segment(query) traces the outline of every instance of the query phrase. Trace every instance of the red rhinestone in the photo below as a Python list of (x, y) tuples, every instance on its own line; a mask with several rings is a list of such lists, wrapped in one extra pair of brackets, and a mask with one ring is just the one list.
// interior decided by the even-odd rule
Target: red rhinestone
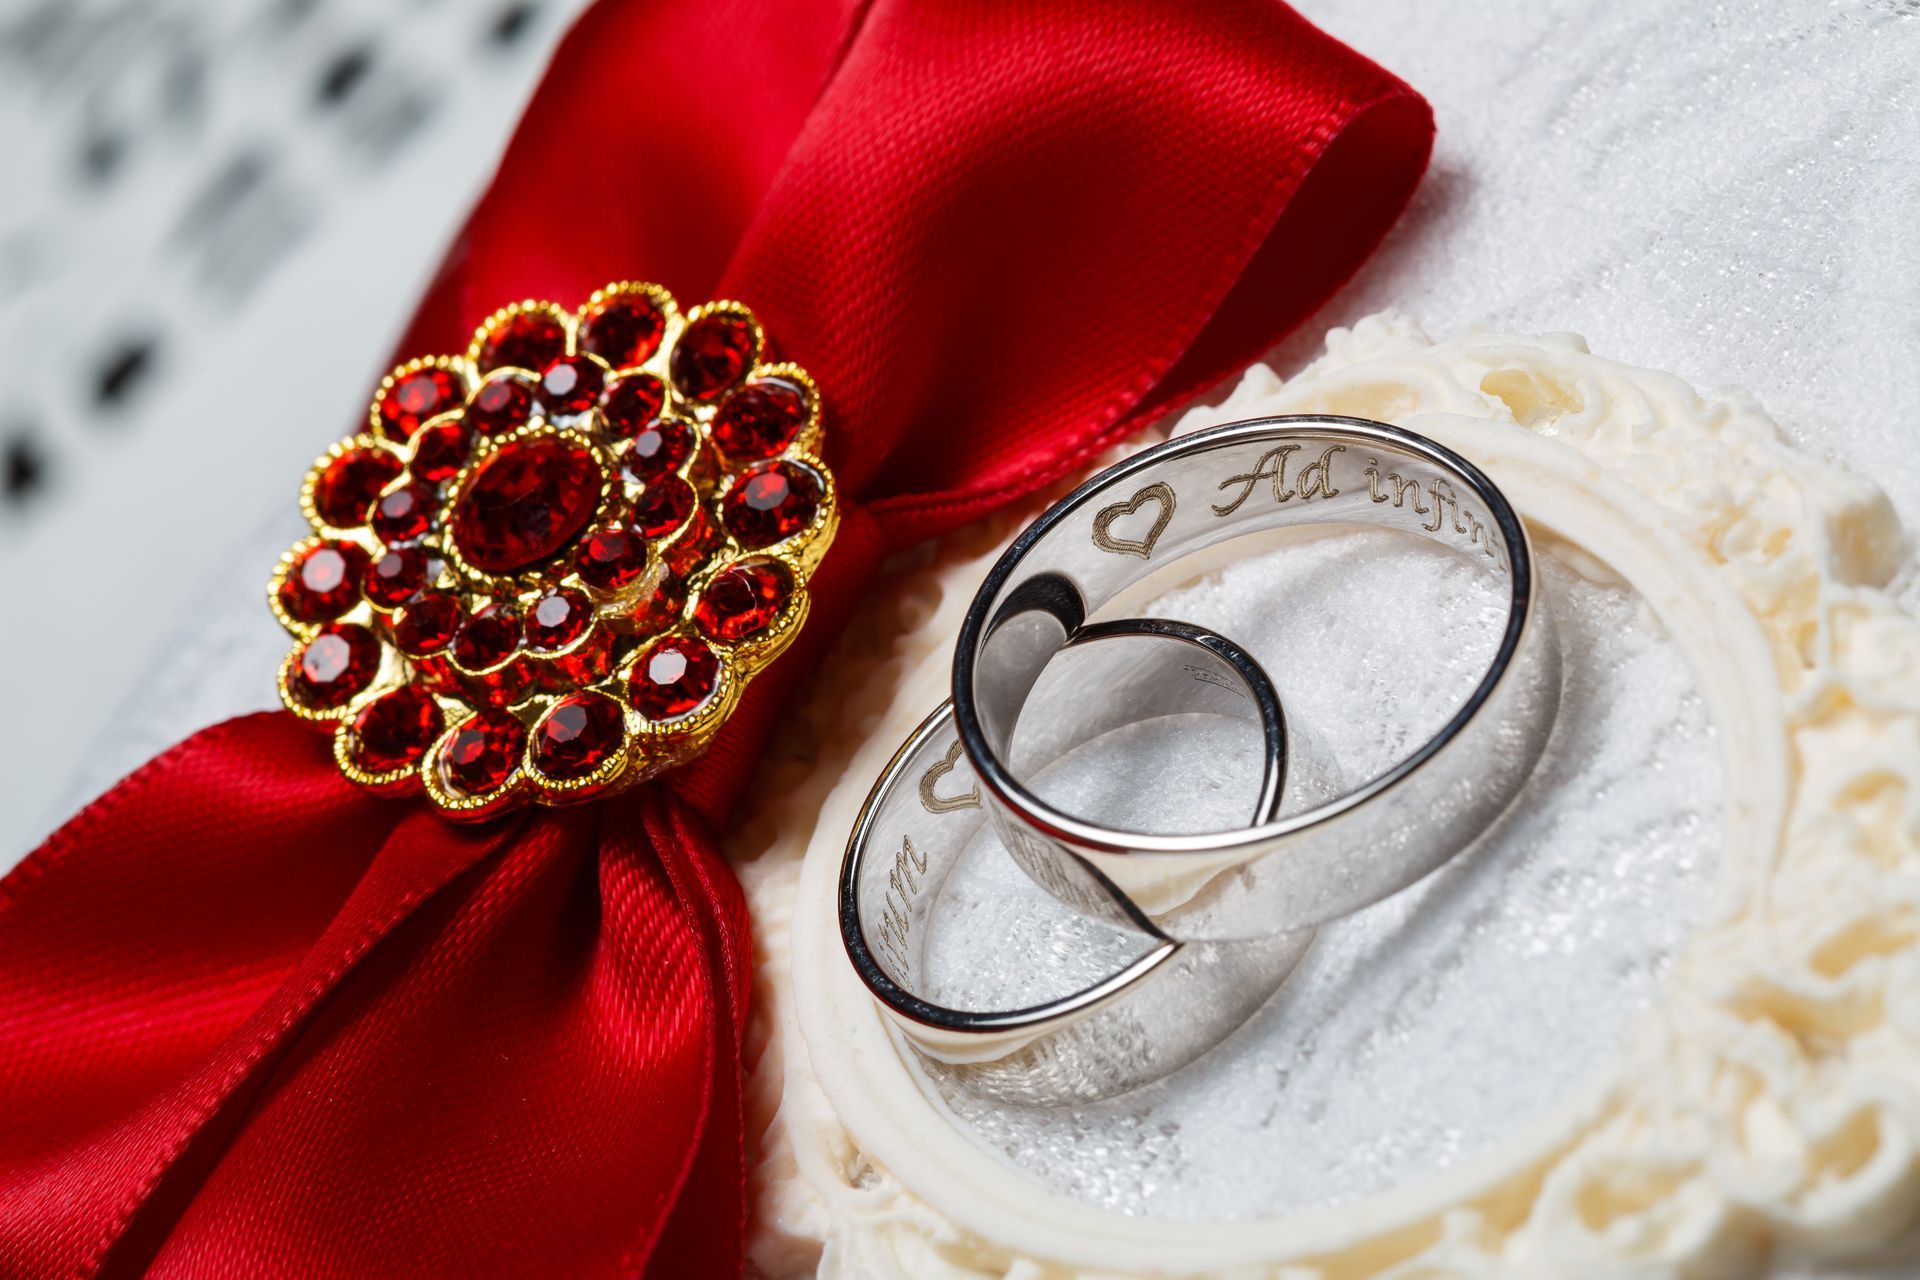
[(504, 711), (484, 709), (459, 727), (452, 735), (444, 752), (444, 771), (449, 781), (463, 793), (478, 796), (493, 791), (505, 783), (519, 764), (525, 742), (525, 730), (516, 719)]
[(410, 438), (425, 421), (458, 405), (465, 391), (457, 374), (447, 369), (429, 366), (401, 376), (379, 397), (378, 410), (383, 430), (389, 439), (400, 440)]
[(453, 539), (468, 563), (486, 573), (513, 573), (532, 567), (568, 546), (593, 517), (600, 498), (602, 478), (598, 462), (588, 450), (565, 439), (549, 437), (511, 443), (482, 462), (471, 484), (467, 485), (453, 519)]
[(420, 537), (427, 531), (438, 502), (434, 489), (428, 484), (417, 482), (406, 485), (382, 495), (371, 507), (370, 522), (376, 534), (387, 544), (403, 543)]
[(496, 666), (505, 661), (514, 653), (520, 643), (520, 623), (517, 615), (511, 608), (499, 605), (490, 605), (464, 620), (453, 642), (452, 655), (456, 662), (469, 671), (478, 672)]
[(548, 365), (540, 383), (540, 400), (550, 415), (556, 417), (570, 416), (585, 412), (596, 404), (605, 386), (605, 372), (602, 366), (590, 357), (582, 355), (562, 358)]
[(675, 343), (670, 362), (674, 382), (683, 393), (695, 399), (712, 399), (745, 376), (756, 356), (752, 326), (744, 317), (722, 312), (706, 315), (690, 324)]
[(614, 380), (607, 393), (603, 410), (611, 433), (618, 438), (633, 437), (646, 428), (659, 414), (665, 402), (665, 390), (659, 379), (650, 374), (638, 374)]
[(650, 482), (634, 502), (633, 522), (647, 538), (657, 538), (672, 533), (684, 523), (695, 506), (696, 496), (691, 486), (678, 475), (666, 474)]
[(367, 628), (354, 624), (336, 624), (324, 628), (308, 642), (290, 679), (290, 685), (301, 704), (317, 709), (331, 709), (343, 706), (369, 686), (379, 667), (381, 647), (377, 638)]
[(699, 640), (670, 635), (658, 641), (641, 656), (633, 668), (630, 691), (634, 706), (651, 720), (664, 720), (683, 715), (699, 707), (713, 692), (718, 679), (719, 661), (714, 652)]
[(440, 734), (443, 724), (442, 711), (431, 695), (417, 685), (405, 686), (385, 695), (363, 708), (353, 720), (353, 756), (361, 768), (373, 774), (387, 774), (416, 762)]
[(535, 601), (528, 614), (527, 631), (529, 641), (534, 648), (548, 651), (562, 649), (576, 640), (588, 629), (592, 620), (592, 610), (585, 597), (576, 591), (561, 589), (549, 592)]
[(526, 382), (516, 375), (506, 374), (489, 378), (475, 393), (468, 405), (465, 417), (474, 428), (487, 435), (496, 435), (515, 429), (530, 420), (533, 408), (533, 395)]
[(324, 522), (336, 528), (355, 528), (365, 524), (370, 503), (404, 468), (403, 463), (393, 455), (382, 450), (353, 448), (333, 459), (316, 480), (313, 493), (315, 509)]
[(314, 622), (335, 618), (352, 607), (368, 563), (368, 555), (360, 546), (347, 542), (325, 542), (312, 547), (301, 555), (283, 581), (279, 598), (286, 612), (299, 621)]
[(742, 561), (717, 575), (705, 586), (693, 617), (702, 632), (712, 639), (735, 643), (763, 633), (772, 625), (792, 594), (793, 586), (789, 571), (776, 561)]
[(806, 530), (815, 518), (824, 489), (819, 477), (811, 470), (789, 461), (765, 462), (740, 475), (722, 502), (723, 518), (730, 533), (745, 547), (758, 548), (769, 546)]
[(675, 419), (664, 419), (639, 431), (623, 458), (623, 470), (627, 478), (637, 483), (645, 484), (679, 467), (694, 450), (696, 442), (695, 430), (691, 424)]
[(466, 462), (472, 442), (472, 430), (459, 418), (450, 418), (423, 429), (415, 438), (413, 455), (409, 470), (416, 480), (438, 483), (452, 477)]
[(553, 316), (537, 311), (523, 311), (515, 314), (494, 328), (482, 345), (478, 362), (482, 373), (509, 366), (530, 370), (541, 370), (564, 353), (566, 337), (564, 328)]
[(616, 368), (642, 364), (657, 348), (664, 329), (665, 318), (646, 293), (628, 292), (614, 295), (604, 300), (585, 321), (580, 336), (580, 348), (599, 356)]
[(644, 540), (632, 530), (622, 529), (597, 530), (585, 539), (576, 558), (575, 566), (582, 580), (595, 589), (605, 592), (615, 592), (629, 585), (639, 577), (646, 567), (648, 555)]
[(393, 609), (405, 603), (423, 586), (426, 577), (427, 557), (417, 548), (400, 548), (389, 551), (374, 562), (363, 577), (362, 590), (369, 602), (382, 609)]
[(439, 594), (425, 596), (406, 606), (399, 616), (394, 628), (394, 639), (401, 652), (411, 657), (424, 657), (439, 652), (449, 644), (458, 630), (464, 615), (459, 603), (452, 595)]
[(583, 691), (556, 702), (535, 730), (533, 760), (545, 777), (560, 781), (575, 780), (589, 775), (622, 748), (624, 737), (624, 716), (618, 704), (603, 695)]
[(783, 380), (769, 379), (752, 383), (731, 394), (716, 412), (711, 429), (714, 442), (734, 462), (771, 458), (791, 444), (807, 421), (808, 405), (803, 389)]

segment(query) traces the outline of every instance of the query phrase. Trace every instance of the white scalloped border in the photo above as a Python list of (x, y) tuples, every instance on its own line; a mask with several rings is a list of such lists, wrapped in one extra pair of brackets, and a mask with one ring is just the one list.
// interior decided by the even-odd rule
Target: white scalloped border
[(1779, 1245), (1808, 1258), (1856, 1253), (1912, 1227), (1920, 1208), (1920, 627), (1879, 589), (1903, 560), (1903, 537), (1883, 497), (1868, 484), (1792, 450), (1749, 396), (1700, 397), (1678, 379), (1593, 357), (1576, 338), (1470, 335), (1435, 345), (1405, 319), (1375, 318), (1329, 336), (1329, 354), (1285, 386), (1257, 365), (1223, 406), (1190, 414), (1180, 429), (1276, 411), (1348, 413), (1400, 422), (1455, 447), (1488, 469), (1531, 523), (1580, 547), (1644, 595), (1695, 667), (1727, 757), (1726, 833), (1717, 910), (1678, 957), (1658, 1005), (1638, 1023), (1610, 1079), (1466, 1166), (1349, 1205), (1268, 1219), (1203, 1224), (1123, 1217), (1038, 1188), (950, 1123), (842, 960), (831, 907), (841, 842), (870, 780), (896, 744), (877, 725), (931, 706), (945, 693), (949, 644), (967, 600), (1015, 519), (967, 531), (880, 596), (810, 706), (813, 745), (762, 778), (771, 802), (737, 841), (759, 936), (759, 1016), (751, 1100), (762, 1137), (755, 1263), (768, 1274), (1050, 1277), (1223, 1271), (1246, 1277), (1749, 1274)]

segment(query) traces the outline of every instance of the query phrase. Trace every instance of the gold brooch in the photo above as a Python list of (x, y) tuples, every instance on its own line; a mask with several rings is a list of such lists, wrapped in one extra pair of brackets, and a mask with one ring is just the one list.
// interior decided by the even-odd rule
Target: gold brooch
[(504, 308), (479, 328), (465, 354), (412, 359), (381, 381), (366, 430), (334, 445), (307, 474), (300, 502), (313, 531), (284, 554), (269, 588), (272, 610), (298, 641), (279, 670), (280, 697), (296, 715), (333, 727), (335, 759), (353, 782), (385, 792), (423, 789), (453, 817), (487, 817), (528, 798), (548, 805), (583, 800), (648, 777), (698, 755), (724, 722), (750, 680), (789, 644), (807, 615), (806, 582), (831, 542), (837, 521), (834, 481), (819, 456), (819, 389), (799, 366), (767, 362), (763, 330), (745, 305), (712, 301), (683, 315), (664, 288), (622, 282), (598, 291), (577, 314), (534, 300)]

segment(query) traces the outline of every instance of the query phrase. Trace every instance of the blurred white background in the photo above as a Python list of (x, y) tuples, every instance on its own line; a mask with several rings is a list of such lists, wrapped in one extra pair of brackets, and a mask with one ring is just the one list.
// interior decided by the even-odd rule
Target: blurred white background
[[(276, 555), (301, 528), (293, 498), (308, 462), (352, 423), (413, 303), (577, 0), (0, 0), (0, 610), (0, 868), (10, 864), (81, 801), (159, 747), (217, 716), (274, 704), (272, 670), (286, 647), (262, 594)], [(1467, 7), (1411, 0), (1300, 0), (1306, 15), (1403, 76), (1434, 103), (1440, 132), (1433, 168), (1409, 215), (1355, 282), (1278, 353), (1283, 370), (1309, 356), (1327, 326), (1398, 305), (1441, 334), (1469, 325), (1582, 332), (1599, 352), (1710, 384), (1749, 386), (1808, 445), (1879, 478), (1910, 523), (1920, 520), (1920, 230), (1920, 0), (1621, 0), (1486, 0)]]

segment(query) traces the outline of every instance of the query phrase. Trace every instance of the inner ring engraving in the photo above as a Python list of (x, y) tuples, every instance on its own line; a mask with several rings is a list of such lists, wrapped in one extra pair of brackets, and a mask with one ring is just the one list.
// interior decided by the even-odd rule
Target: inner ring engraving
[[(1232, 423), (1169, 441), (1109, 468), (1051, 507), (1000, 558), (973, 600), (955, 649), (954, 720), (990, 819), (1030, 876), (1047, 887), (1094, 872), (1123, 893), (1169, 936), (1188, 939), (1248, 939), (1336, 918), (1405, 888), (1475, 841), (1518, 792), (1544, 748), (1559, 702), (1559, 653), (1549, 611), (1538, 597), (1527, 531), (1494, 483), (1462, 456), (1404, 428), (1354, 418), (1291, 416)], [(1180, 835), (1119, 831), (1054, 809), (1028, 789), (1006, 764), (1014, 724), (1041, 671), (1085, 618), (1160, 566), (1246, 533), (1301, 525), (1370, 525), (1398, 529), (1445, 545), (1502, 586), (1508, 607), (1496, 654), (1479, 683), (1442, 730), (1384, 773), (1318, 808), (1235, 832)], [(1111, 523), (1151, 502), (1160, 508), (1148, 537), (1114, 545)], [(1033, 603), (1042, 599), (1074, 604), (1044, 616)]]

